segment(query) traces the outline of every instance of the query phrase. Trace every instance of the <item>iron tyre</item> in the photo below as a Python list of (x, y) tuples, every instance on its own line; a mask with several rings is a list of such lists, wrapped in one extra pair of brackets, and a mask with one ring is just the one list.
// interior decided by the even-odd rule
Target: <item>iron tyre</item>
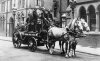
[(28, 48), (29, 46), (29, 50), (32, 50), (30, 51), (35, 52), (37, 48), (37, 43), (35, 39), (31, 38), (27, 41), (29, 41)]
[(21, 46), (21, 42), (18, 38), (16, 34), (14, 33), (12, 38), (13, 42), (13, 46), (16, 48), (20, 48)]
[(16, 49), (17, 47), (17, 37), (15, 33), (14, 32), (12, 37), (13, 45)]
[(18, 39), (17, 44), (17, 48), (20, 48), (21, 46), (21, 40)]

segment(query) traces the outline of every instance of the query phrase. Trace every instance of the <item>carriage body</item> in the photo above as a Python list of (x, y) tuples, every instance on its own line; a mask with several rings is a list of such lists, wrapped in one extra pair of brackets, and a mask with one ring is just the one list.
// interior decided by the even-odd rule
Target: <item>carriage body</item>
[[(49, 16), (50, 13), (45, 13), (45, 10), (43, 9), (37, 8), (35, 9), (34, 9), (32, 13), (28, 15), (28, 18), (26, 20), (26, 24), (16, 27), (13, 33), (13, 34), (12, 38), (14, 47), (18, 47), (17, 48), (21, 47), (21, 44), (28, 45), (29, 48), (33, 51), (35, 51), (37, 47), (38, 46), (42, 46), (46, 45), (47, 49), (49, 49), (48, 42), (48, 35), (47, 35), (49, 27), (52, 25), (49, 23), (53, 21), (49, 21), (53, 18), (50, 19), (51, 16)], [(47, 16), (48, 15), (48, 18)]]
[[(38, 32), (28, 31), (20, 31), (18, 28), (13, 34), (12, 39), (14, 47), (19, 48), (21, 47), (21, 44), (28, 45), (29, 49), (31, 46), (31, 50), (34, 51), (36, 50), (37, 46), (44, 46), (45, 44), (45, 43), (41, 37), (40, 37)], [(33, 48), (33, 49), (32, 50), (32, 48)]]
[[(14, 47), (19, 48), (21, 47), (21, 44), (28, 45), (29, 48), (33, 51), (35, 51), (38, 45), (39, 46), (43, 46), (47, 43), (46, 39), (43, 39), (45, 38), (41, 35), (40, 37), (40, 33), (43, 34), (41, 33), (43, 30), (43, 23), (41, 18), (38, 18), (36, 19), (37, 23), (36, 23), (33, 21), (29, 21), (29, 23), (19, 26), (20, 25), (16, 26), (16, 27), (13, 33), (12, 39)], [(40, 23), (40, 21), (41, 21), (41, 22)], [(42, 36), (42, 37), (41, 38), (41, 36)]]

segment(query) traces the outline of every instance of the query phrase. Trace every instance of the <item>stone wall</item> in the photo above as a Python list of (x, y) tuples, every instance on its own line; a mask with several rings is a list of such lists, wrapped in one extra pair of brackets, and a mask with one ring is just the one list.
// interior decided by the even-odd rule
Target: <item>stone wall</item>
[(100, 34), (88, 34), (87, 36), (82, 38), (78, 39), (78, 44), (84, 47), (99, 48), (100, 48)]

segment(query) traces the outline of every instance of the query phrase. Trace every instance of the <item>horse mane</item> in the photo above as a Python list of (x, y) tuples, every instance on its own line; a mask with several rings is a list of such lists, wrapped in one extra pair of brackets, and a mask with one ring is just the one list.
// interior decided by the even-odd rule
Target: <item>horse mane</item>
[(70, 21), (68, 25), (68, 28), (71, 29), (73, 29), (76, 21), (78, 19), (77, 18), (70, 20)]

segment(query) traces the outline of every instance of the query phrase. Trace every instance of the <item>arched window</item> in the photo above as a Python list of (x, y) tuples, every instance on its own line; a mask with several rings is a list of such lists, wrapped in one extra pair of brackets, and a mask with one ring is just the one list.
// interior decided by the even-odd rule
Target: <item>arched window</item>
[(95, 10), (94, 6), (90, 5), (92, 6), (89, 6), (88, 10), (89, 12), (90, 24), (90, 29), (91, 31), (95, 31), (96, 27), (96, 17)]
[(53, 5), (54, 3), (53, 7), (54, 13), (54, 17), (57, 17), (57, 15), (58, 3), (59, 2), (55, 1), (54, 1)]
[[(99, 13), (99, 21), (100, 19), (100, 4), (97, 9), (98, 9)], [(99, 31), (100, 29), (100, 20), (99, 22)]]
[(82, 6), (80, 9), (80, 18), (82, 18), (86, 20), (87, 23), (87, 20), (86, 11), (84, 7)]

